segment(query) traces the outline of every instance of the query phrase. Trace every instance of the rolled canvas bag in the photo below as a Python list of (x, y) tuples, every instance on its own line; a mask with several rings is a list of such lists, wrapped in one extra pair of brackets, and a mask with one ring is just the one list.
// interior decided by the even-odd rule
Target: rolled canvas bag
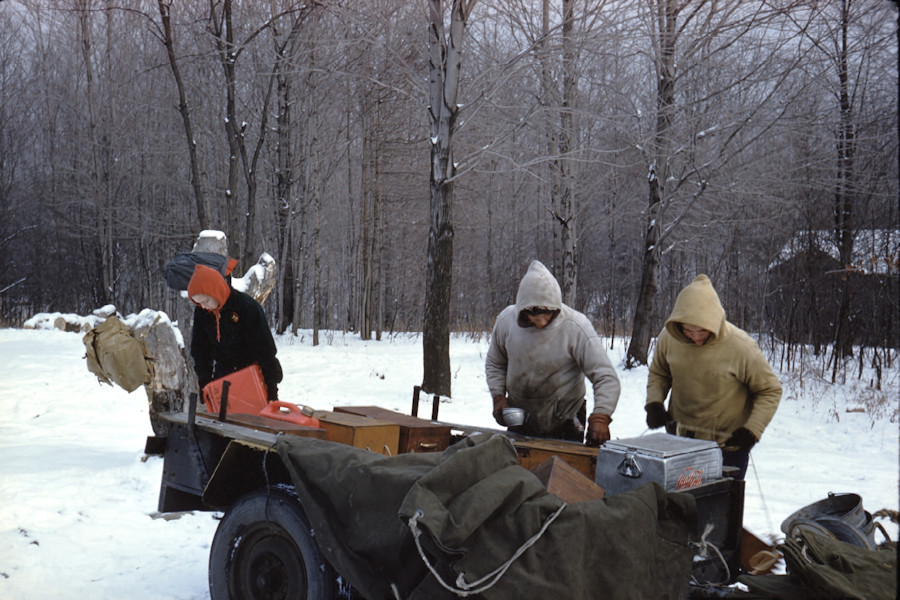
[(172, 290), (185, 291), (197, 265), (201, 264), (217, 270), (226, 278), (231, 273), (238, 262), (226, 256), (207, 252), (190, 252), (176, 255), (165, 267), (165, 281)]

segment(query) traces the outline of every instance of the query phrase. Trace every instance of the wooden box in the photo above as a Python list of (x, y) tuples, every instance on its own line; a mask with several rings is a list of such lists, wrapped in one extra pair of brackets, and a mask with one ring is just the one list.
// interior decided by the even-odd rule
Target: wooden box
[(558, 440), (530, 438), (530, 439), (512, 439), (517, 452), (519, 465), (529, 470), (533, 469), (551, 457), (557, 456), (580, 473), (593, 480), (595, 475), (598, 452), (598, 448), (585, 446), (575, 442), (569, 442)]
[(585, 501), (601, 499), (605, 497), (605, 491), (590, 478), (586, 476), (555, 455), (531, 470), (544, 485), (549, 492), (569, 504)]
[(399, 446), (399, 453), (418, 452), (441, 452), (449, 447), (451, 426), (423, 419), (375, 406), (343, 406), (334, 408), (335, 412), (347, 413), (394, 423), (400, 427)]
[[(235, 413), (227, 415), (226, 422), (248, 427), (263, 431), (270, 433), (281, 433), (319, 439), (328, 439), (327, 432), (323, 429), (306, 426), (271, 418), (247, 414)], [(215, 414), (209, 416), (215, 419)]]
[(319, 420), (321, 428), (327, 431), (329, 440), (391, 456), (397, 454), (400, 435), (400, 428), (397, 424), (378, 419), (365, 417), (353, 414), (337, 412), (317, 411), (312, 415)]

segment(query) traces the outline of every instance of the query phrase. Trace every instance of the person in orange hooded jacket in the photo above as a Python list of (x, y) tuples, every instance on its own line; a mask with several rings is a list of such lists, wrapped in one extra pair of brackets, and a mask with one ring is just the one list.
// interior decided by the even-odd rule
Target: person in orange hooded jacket
[(276, 356), (277, 349), (263, 309), (252, 297), (232, 288), (217, 270), (199, 264), (195, 269), (187, 288), (188, 296), (195, 305), (191, 350), (200, 389), (211, 381), (230, 374), (253, 364), (258, 364), (262, 372), (269, 401), (277, 400), (279, 384), (283, 377), (282, 367)]

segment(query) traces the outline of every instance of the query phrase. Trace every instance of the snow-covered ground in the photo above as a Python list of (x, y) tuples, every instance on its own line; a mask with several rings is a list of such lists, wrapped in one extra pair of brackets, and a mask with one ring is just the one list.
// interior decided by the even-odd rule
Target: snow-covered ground
[[(156, 512), (163, 459), (143, 456), (145, 437), (152, 434), (143, 389), (132, 393), (100, 384), (86, 369), (81, 334), (56, 331), (1, 329), (0, 340), (0, 599), (207, 599), (207, 556), (219, 514), (198, 512), (168, 519)], [(897, 403), (900, 367), (886, 374), (888, 404), (873, 410), (875, 393), (858, 384), (828, 386), (810, 375), (781, 374), (786, 396), (760, 444), (753, 451), (746, 489), (744, 527), (762, 537), (781, 537), (780, 522), (793, 512), (834, 492), (859, 493), (867, 510), (898, 509), (898, 447)], [(286, 378), (279, 389), (281, 399), (326, 410), (338, 405), (371, 404), (409, 413), (413, 386), (421, 382), (421, 336), (404, 334), (381, 342), (361, 340), (356, 336), (322, 332), (319, 347), (312, 347), (309, 331), (299, 337), (283, 336), (276, 339)], [(453, 399), (441, 403), (439, 418), (449, 422), (494, 427), (483, 370), (487, 339), (456, 338), (451, 343)], [(611, 428), (614, 439), (646, 434), (643, 407), (647, 368), (626, 371), (621, 368), (625, 342), (619, 338), (609, 352), (622, 380), (622, 394)], [(420, 414), (430, 415), (430, 400), (423, 400)], [(897, 540), (897, 526), (890, 525), (887, 532)], [(869, 401), (868, 412), (855, 412)]]

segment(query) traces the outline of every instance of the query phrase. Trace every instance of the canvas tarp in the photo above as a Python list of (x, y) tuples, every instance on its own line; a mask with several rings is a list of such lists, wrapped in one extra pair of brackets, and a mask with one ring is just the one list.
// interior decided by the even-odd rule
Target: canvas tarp
[(209, 252), (189, 252), (176, 255), (167, 263), (164, 273), (164, 277), (169, 288), (180, 291), (186, 291), (191, 278), (197, 265), (203, 265), (217, 270), (226, 280), (238, 262), (226, 256)]
[[(691, 495), (667, 492), (654, 483), (611, 498), (567, 505), (547, 491), (537, 477), (517, 464), (515, 448), (505, 436), (480, 434), (468, 437), (442, 453), (405, 454), (389, 457), (344, 445), (304, 438), (279, 438), (276, 448), (287, 466), (324, 556), (357, 592), (370, 599), (399, 598), (430, 599), (464, 597), (495, 599), (549, 598), (670, 599), (687, 597), (697, 524), (696, 503)], [(409, 523), (413, 516), (422, 549), (418, 548)], [(450, 587), (467, 591), (454, 592), (444, 588), (439, 579)], [(424, 555), (440, 579), (429, 571)]]
[(897, 549), (870, 550), (835, 539), (810, 529), (798, 529), (794, 537), (786, 540), (779, 548), (784, 555), (787, 571), (786, 575), (743, 575), (738, 579), (759, 597), (786, 600), (801, 600), (827, 598), (834, 598), (858, 600), (892, 600), (897, 598)]
[(96, 375), (101, 382), (111, 385), (115, 383), (130, 393), (150, 381), (150, 373), (142, 344), (135, 336), (133, 331), (115, 316), (111, 316), (84, 335), (83, 340), (86, 350), (85, 358), (88, 370)]

